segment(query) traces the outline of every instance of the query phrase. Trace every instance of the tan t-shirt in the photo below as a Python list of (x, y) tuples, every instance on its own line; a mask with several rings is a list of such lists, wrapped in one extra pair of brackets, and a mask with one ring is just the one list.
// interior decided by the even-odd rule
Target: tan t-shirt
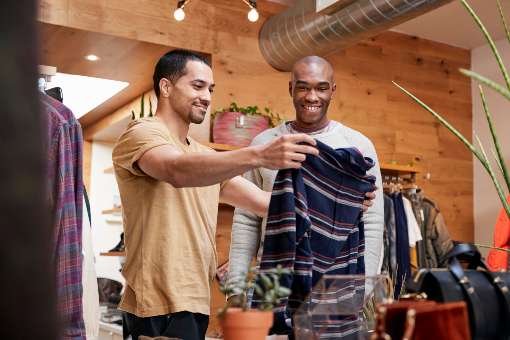
[(113, 152), (113, 163), (122, 202), (126, 252), (126, 260), (122, 272), (126, 280), (126, 288), (119, 308), (140, 317), (147, 317), (185, 311), (210, 315), (210, 284), (216, 272), (216, 260), (215, 237), (220, 185), (189, 188), (175, 188), (168, 183), (156, 180), (144, 174), (136, 163), (147, 150), (163, 145), (170, 145), (178, 148), (185, 153), (214, 151), (188, 137), (189, 145), (184, 144), (172, 136), (162, 121), (155, 117), (132, 121), (115, 146)]

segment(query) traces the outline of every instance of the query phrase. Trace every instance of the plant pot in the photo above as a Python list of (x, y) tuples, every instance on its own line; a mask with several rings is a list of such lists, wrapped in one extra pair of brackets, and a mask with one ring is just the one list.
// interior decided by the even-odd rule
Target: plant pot
[(213, 124), (213, 142), (215, 143), (226, 144), (236, 146), (248, 146), (251, 142), (253, 138), (261, 132), (269, 128), (269, 122), (268, 117), (257, 115), (244, 114), (240, 112), (222, 112), (217, 114), (216, 115)]
[(223, 336), (224, 340), (265, 340), (266, 337), (273, 322), (273, 315), (272, 311), (266, 311), (250, 310), (244, 311), (239, 308), (228, 308), (222, 316), (220, 321), (223, 332)]

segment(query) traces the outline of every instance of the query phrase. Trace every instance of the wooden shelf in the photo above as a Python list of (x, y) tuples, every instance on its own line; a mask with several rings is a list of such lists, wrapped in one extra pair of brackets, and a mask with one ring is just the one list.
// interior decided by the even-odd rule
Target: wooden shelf
[(208, 143), (208, 146), (217, 151), (231, 151), (236, 150), (241, 148), (241, 147), (229, 145), (224, 144), (212, 143)]
[(405, 165), (388, 163), (381, 163), (380, 166), (381, 172), (389, 172), (401, 174), (416, 174), (420, 172), (420, 169), (414, 166), (409, 165)]
[(102, 214), (114, 214), (118, 213), (120, 214), (122, 210), (121, 208), (113, 208), (111, 209), (104, 210), (103, 209)]
[(127, 254), (124, 252), (102, 252), (101, 251), (100, 256), (124, 256)]

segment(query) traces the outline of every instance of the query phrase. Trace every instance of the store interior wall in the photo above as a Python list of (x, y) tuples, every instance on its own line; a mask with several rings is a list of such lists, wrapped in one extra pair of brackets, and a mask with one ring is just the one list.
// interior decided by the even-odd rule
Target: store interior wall
[[(441, 113), (467, 136), (472, 130), (471, 81), (458, 72), (458, 68), (470, 68), (471, 54), (468, 50), (394, 32), (386, 32), (344, 50), (335, 52), (326, 57), (334, 66), (337, 90), (329, 110), (329, 117), (358, 130), (370, 138), (375, 144), (381, 161), (403, 164), (413, 163), (423, 171), (417, 176), (417, 182), (427, 196), (433, 199), (441, 209), (453, 239), (465, 241), (474, 241), (473, 214), (473, 160), (469, 151), (431, 116), (394, 86), (392, 80), (400, 83)], [(258, 47), (258, 32), (268, 13), (261, 7), (261, 17), (256, 24), (246, 21), (246, 7), (241, 1), (219, 0), (213, 2), (193, 1), (186, 6), (186, 19), (178, 24), (172, 17), (175, 1), (159, 1), (127, 2), (119, 0), (109, 0), (107, 6), (98, 1), (74, 0), (41, 0), (39, 20), (43, 22), (198, 51), (211, 55), (216, 86), (211, 109), (228, 106), (233, 100), (240, 105), (267, 106), (291, 120), (294, 112), (288, 89), (290, 74), (272, 69), (263, 58)], [(94, 236), (96, 255), (113, 247), (118, 240), (120, 229), (105, 222), (107, 217), (99, 212), (112, 207), (114, 175), (102, 173), (111, 163), (110, 146), (94, 142), (91, 159), (91, 187), (93, 199)], [(227, 259), (231, 222), (222, 217), (217, 236), (219, 264)], [(102, 256), (97, 258), (98, 275), (118, 275), (119, 260)], [(90, 137), (108, 118), (89, 124), (84, 124), (84, 135)], [(213, 287), (213, 312), (225, 303), (217, 287)], [(211, 127), (207, 124), (195, 127), (205, 136)], [(217, 329), (217, 320), (212, 319), (210, 329)], [(220, 215), (230, 213), (224, 208), (220, 208)]]
[(92, 226), (92, 239), (96, 261), (96, 271), (97, 277), (102, 277), (116, 280), (124, 284), (124, 280), (120, 272), (120, 261), (121, 257), (115, 256), (100, 256), (100, 252), (106, 252), (115, 246), (120, 240), (120, 235), (122, 231), (122, 224), (120, 216), (110, 214), (106, 215), (101, 213), (103, 210), (110, 209), (114, 206), (114, 196), (118, 194), (118, 190), (113, 173), (105, 173), (104, 170), (112, 166), (112, 153), (113, 145), (109, 143), (96, 142), (92, 144), (92, 153), (93, 157), (91, 173), (91, 190), (90, 194), (91, 202)]
[[(484, 245), (492, 245), (494, 226), (498, 215), (503, 206), (489, 176), (479, 161), (475, 159), (473, 163), (474, 174), (474, 198), (473, 202), (475, 229), (475, 242)], [(491, 112), (507, 167), (510, 167), (510, 122), (509, 101), (491, 89), (483, 88)], [(504, 85), (503, 77), (488, 44), (472, 50), (471, 54), (473, 70)], [(473, 110), (473, 129), (478, 135), (491, 157), (492, 140), (483, 109), (478, 87), (478, 83), (473, 81), (472, 86)], [(496, 42), (496, 46), (499, 50), (503, 61), (508, 63), (510, 59), (510, 47), (508, 41), (504, 39)], [(494, 161), (492, 162), (494, 169), (498, 169)], [(483, 253), (487, 254), (487, 249), (482, 249)], [(502, 184), (502, 177), (498, 175)]]
[[(439, 205), (454, 239), (473, 241), (473, 217), (471, 208), (473, 204), (472, 156), (456, 139), (431, 116), (391, 84), (394, 79), (408, 88), (444, 115), (464, 133), (470, 135), (472, 130), (471, 109), (471, 87), (469, 79), (457, 73), (459, 67), (470, 68), (470, 51), (393, 32), (387, 32), (345, 50), (331, 54), (327, 58), (333, 63), (338, 88), (336, 96), (330, 107), (330, 117), (359, 130), (373, 140), (382, 161), (403, 163), (416, 162), (423, 170), (417, 182)], [(108, 7), (100, 3), (81, 0), (66, 1), (42, 0), (40, 7), (40, 21), (156, 43), (192, 49), (211, 54), (216, 86), (212, 108), (223, 107), (234, 101), (241, 105), (267, 106), (289, 118), (293, 115), (292, 103), (288, 93), (289, 74), (274, 70), (265, 62), (258, 48), (258, 32), (264, 20), (264, 11), (256, 24), (246, 21), (246, 5), (222, 0), (213, 2), (193, 1), (187, 7), (187, 19), (179, 23), (172, 18), (172, 2), (162, 1), (146, 2), (144, 6), (118, 0), (109, 1)], [(431, 179), (423, 179), (428, 172)]]

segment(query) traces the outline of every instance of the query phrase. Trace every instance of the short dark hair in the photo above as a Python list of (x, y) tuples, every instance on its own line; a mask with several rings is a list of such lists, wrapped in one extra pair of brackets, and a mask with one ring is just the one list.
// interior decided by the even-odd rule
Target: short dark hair
[(211, 67), (210, 62), (202, 55), (187, 50), (177, 49), (166, 53), (166, 54), (161, 57), (155, 67), (153, 78), (155, 95), (159, 98), (160, 92), (159, 83), (162, 78), (168, 78), (173, 84), (186, 73), (186, 65), (188, 61), (199, 61)]

